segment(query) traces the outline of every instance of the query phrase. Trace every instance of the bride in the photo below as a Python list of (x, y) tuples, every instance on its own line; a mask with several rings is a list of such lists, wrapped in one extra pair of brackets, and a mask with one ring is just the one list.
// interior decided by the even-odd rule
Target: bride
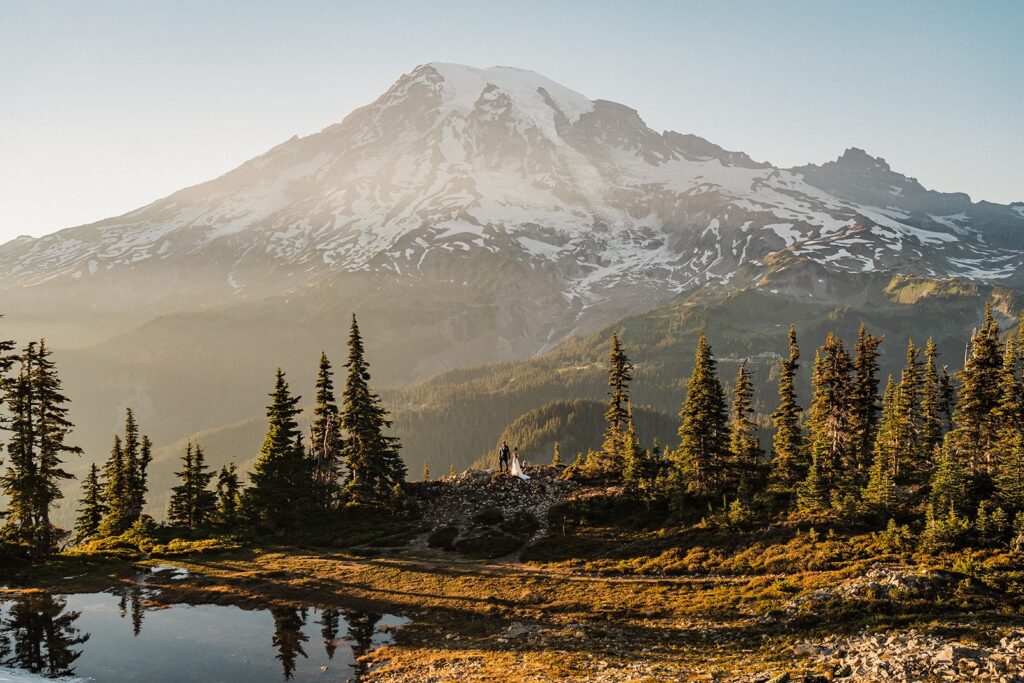
[(518, 448), (516, 448), (513, 453), (512, 462), (510, 470), (510, 474), (524, 480), (530, 479), (530, 477), (523, 472), (521, 462), (519, 457)]

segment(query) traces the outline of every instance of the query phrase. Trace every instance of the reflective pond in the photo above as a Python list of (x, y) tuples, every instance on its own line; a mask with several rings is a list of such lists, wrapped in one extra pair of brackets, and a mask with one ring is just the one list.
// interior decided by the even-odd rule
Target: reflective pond
[(272, 607), (259, 610), (217, 605), (146, 605), (148, 590), (142, 582), (113, 592), (58, 595), (43, 593), (24, 593), (0, 602), (0, 666), (53, 678), (70, 677), (99, 681), (193, 682), (282, 681), (358, 681), (364, 671), (356, 658), (391, 640), (390, 632), (407, 621), (402, 617), (343, 610), (296, 607)]

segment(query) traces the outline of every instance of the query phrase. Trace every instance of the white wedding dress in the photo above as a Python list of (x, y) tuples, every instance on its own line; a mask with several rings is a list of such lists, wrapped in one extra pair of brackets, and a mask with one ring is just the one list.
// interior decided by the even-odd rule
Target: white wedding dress
[(513, 457), (511, 466), (510, 471), (511, 475), (519, 477), (520, 479), (527, 480), (531, 478), (523, 473), (520, 461), (518, 457)]

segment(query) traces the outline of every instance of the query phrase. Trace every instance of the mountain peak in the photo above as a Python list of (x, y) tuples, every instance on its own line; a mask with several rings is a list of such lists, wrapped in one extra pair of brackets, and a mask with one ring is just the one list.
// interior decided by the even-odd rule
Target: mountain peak
[(533, 118), (539, 116), (548, 119), (554, 107), (572, 124), (584, 114), (593, 111), (593, 102), (585, 96), (533, 71), (513, 67), (501, 66), (482, 68), (450, 63), (433, 62), (416, 67), (410, 75), (411, 80), (441, 85), (444, 104), (463, 113), (473, 112), (481, 98), (495, 97), (498, 92), (505, 94), (517, 109)]
[(888, 171), (892, 170), (884, 158), (880, 157), (874, 157), (869, 154), (863, 149), (856, 147), (850, 147), (837, 159), (835, 163), (841, 165), (861, 170), (882, 169)]

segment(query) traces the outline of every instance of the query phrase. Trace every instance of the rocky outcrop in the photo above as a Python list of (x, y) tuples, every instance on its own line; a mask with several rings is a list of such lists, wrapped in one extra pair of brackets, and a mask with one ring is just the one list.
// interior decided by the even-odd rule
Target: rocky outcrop
[(526, 467), (527, 481), (493, 470), (471, 470), (436, 481), (417, 483), (413, 494), (421, 508), (424, 522), (433, 529), (427, 542), (430, 546), (478, 557), (498, 557), (510, 554), (531, 540), (547, 533), (549, 510), (576, 486), (561, 477), (562, 468), (550, 466)]
[(870, 634), (866, 633), (846, 637), (831, 636), (819, 641), (798, 643), (794, 648), (794, 656), (816, 658), (833, 671), (834, 680), (865, 681), (896, 681), (910, 683), (921, 681), (989, 681), (1001, 683), (1016, 683), (1024, 681), (1024, 631), (1017, 630), (1007, 633), (991, 646), (911, 630)]
[(886, 600), (929, 599), (948, 586), (952, 580), (951, 576), (943, 572), (927, 571), (877, 565), (862, 574), (799, 596), (790, 601), (787, 606), (787, 613), (791, 615), (799, 613), (813, 612), (834, 601), (853, 601), (865, 599), (878, 600)]

